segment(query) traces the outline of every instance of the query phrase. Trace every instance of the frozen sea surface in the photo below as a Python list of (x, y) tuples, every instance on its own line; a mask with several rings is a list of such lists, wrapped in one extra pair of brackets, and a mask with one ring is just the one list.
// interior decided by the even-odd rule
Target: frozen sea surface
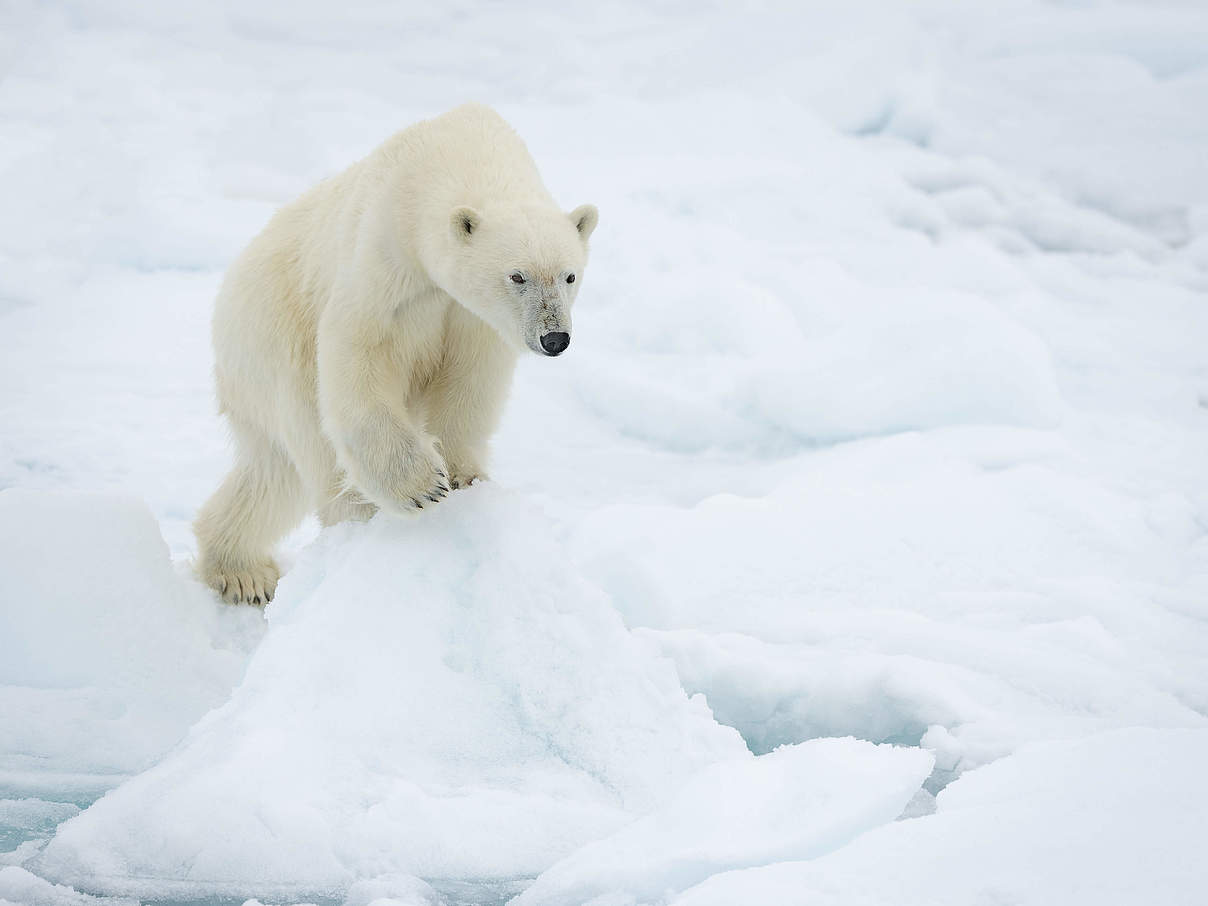
[[(0, 8), (0, 703), (0, 906), (293, 903), (347, 906), (788, 903), (1199, 903), (1207, 886), (1208, 742), (1208, 7), (1201, 3), (893, 2), (701, 4), (146, 3), (16, 1)], [(494, 452), (492, 478), (412, 520), (296, 531), (280, 549), (287, 574), (266, 611), (223, 607), (190, 576), (191, 518), (226, 470), (231, 452), (210, 391), (209, 314), (222, 271), (277, 207), (405, 125), (470, 98), (494, 104), (525, 136), (556, 198), (602, 209), (567, 356), (523, 360)]]

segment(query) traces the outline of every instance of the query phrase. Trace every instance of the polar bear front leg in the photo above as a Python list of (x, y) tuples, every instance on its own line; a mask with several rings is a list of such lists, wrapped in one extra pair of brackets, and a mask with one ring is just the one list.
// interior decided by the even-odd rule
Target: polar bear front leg
[(318, 365), (319, 401), (323, 430), (335, 449), (337, 460), (350, 485), (377, 507), (393, 513), (412, 512), (440, 501), (450, 490), (448, 468), (433, 439), (416, 425), (403, 403), (405, 380), (398, 374), (389, 336), (346, 332), (339, 323), (321, 323), (318, 338)]
[(438, 373), (427, 389), (424, 401), (428, 428), (437, 438), (448, 467), (451, 488), (468, 487), (474, 480), (487, 478), (487, 454), (489, 438), (497, 427), (511, 384), (517, 356), (486, 323), (459, 305), (450, 308), (445, 327), (444, 353)]

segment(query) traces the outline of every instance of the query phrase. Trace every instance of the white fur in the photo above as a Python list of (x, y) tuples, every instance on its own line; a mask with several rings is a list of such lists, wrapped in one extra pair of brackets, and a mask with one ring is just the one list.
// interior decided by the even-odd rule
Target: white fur
[(269, 601), (279, 574), (270, 554), (273, 543), (315, 509), (324, 523), (369, 518), (378, 508), (401, 513), (432, 505), (450, 490), (484, 476), (487, 442), (496, 427), (520, 350), (542, 353), (541, 335), (570, 329), (570, 310), (580, 284), (597, 211), (587, 204), (566, 215), (555, 205), (520, 137), (495, 113), (482, 105), (469, 104), (399, 132), (362, 160), (279, 211), (230, 268), (217, 299), (213, 325), (217, 394), (236, 441), (236, 466), (197, 516), (201, 576), (230, 600)]

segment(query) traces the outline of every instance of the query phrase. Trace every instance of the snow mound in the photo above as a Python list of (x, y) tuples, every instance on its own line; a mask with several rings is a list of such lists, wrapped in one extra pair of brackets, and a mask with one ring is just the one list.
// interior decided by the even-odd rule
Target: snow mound
[(813, 740), (740, 763), (726, 762), (703, 770), (664, 808), (627, 826), (609, 838), (587, 845), (550, 869), (513, 902), (513, 906), (557, 906), (568, 903), (586, 903), (599, 896), (630, 897), (636, 902), (653, 902), (666, 893), (684, 889), (720, 871), (783, 860), (812, 858), (842, 846), (860, 833), (897, 817), (933, 767), (933, 757), (923, 750), (881, 746), (849, 738)]
[(345, 889), (355, 881), (393, 873), (431, 878), (492, 879), (532, 876), (574, 849), (660, 804), (693, 772), (719, 760), (751, 757), (735, 730), (717, 725), (702, 698), (687, 698), (670, 662), (652, 655), (632, 638), (602, 592), (576, 576), (549, 517), (500, 488), (485, 486), (460, 494), (416, 520), (385, 520), (328, 531), (301, 556), (268, 611), (269, 629), (229, 703), (200, 721), (180, 749), (62, 826), (40, 862), (47, 877), (108, 892), (152, 896), (176, 890), (265, 895), (266, 888), (291, 894)]
[(1208, 786), (1203, 779), (1203, 766), (1208, 758), (1208, 730), (1128, 729), (1068, 742), (1038, 744), (964, 776), (939, 795), (937, 814), (878, 827), (841, 850), (810, 862), (798, 861), (718, 875), (674, 900), (674, 906), (730, 906), (737, 903), (886, 906), (965, 906), (972, 903), (1009, 903), (1026, 906), (1054, 903), (1132, 906), (1137, 903), (1190, 904), (1203, 902), (1208, 872), (1201, 848), (1208, 837)]
[(112, 785), (124, 775), (144, 768), (180, 739), (198, 718), (223, 701), (241, 676), (248, 652), (260, 634), (262, 621), (254, 612), (218, 608), (199, 584), (175, 571), (153, 516), (141, 502), (122, 497), (9, 489), (0, 493), (0, 547), (5, 556), (0, 578), (0, 704), (0, 786), (15, 791), (35, 791), (51, 783), (61, 795), (66, 788), (83, 797)]

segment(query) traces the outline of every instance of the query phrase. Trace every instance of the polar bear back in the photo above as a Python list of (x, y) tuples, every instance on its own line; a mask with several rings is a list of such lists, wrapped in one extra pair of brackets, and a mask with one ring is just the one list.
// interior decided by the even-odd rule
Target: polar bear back
[[(313, 383), (314, 340), (319, 319), (343, 275), (372, 273), (394, 282), (376, 293), (384, 301), (436, 292), (433, 273), (447, 254), (449, 213), (462, 204), (485, 211), (516, 204), (556, 207), (522, 139), (502, 117), (483, 104), (467, 103), (439, 116), (402, 129), (348, 169), (325, 180), (279, 210), (229, 270), (215, 307), (214, 332), (220, 401), (226, 403), (225, 387), (263, 381), (277, 383), (275, 375), (289, 373), (307, 383)], [(276, 358), (288, 350), (292, 359), (270, 377), (263, 356)], [(279, 336), (285, 324), (291, 336)]]

